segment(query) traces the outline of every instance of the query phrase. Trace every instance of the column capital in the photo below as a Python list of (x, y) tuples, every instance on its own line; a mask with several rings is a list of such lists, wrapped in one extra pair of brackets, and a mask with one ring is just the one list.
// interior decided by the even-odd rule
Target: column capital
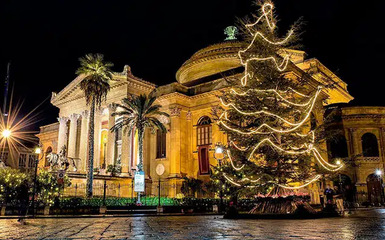
[(58, 120), (60, 124), (65, 124), (69, 119), (70, 118), (66, 117), (61, 116), (63, 117), (58, 117), (57, 120)]
[(84, 112), (83, 110), (81, 114), (82, 118), (88, 118), (89, 116), (89, 111), (88, 110), (84, 110)]
[(192, 120), (192, 113), (189, 109), (188, 112), (186, 114), (186, 119), (188, 120)]
[(109, 110), (109, 111), (110, 116), (112, 112), (115, 112), (117, 107), (115, 103), (112, 103), (107, 106)]
[(71, 122), (77, 121), (79, 119), (80, 115), (75, 113), (74, 113), (70, 115), (69, 118)]
[(174, 106), (170, 107), (170, 116), (173, 117), (179, 117), (181, 112), (182, 108), (178, 106)]

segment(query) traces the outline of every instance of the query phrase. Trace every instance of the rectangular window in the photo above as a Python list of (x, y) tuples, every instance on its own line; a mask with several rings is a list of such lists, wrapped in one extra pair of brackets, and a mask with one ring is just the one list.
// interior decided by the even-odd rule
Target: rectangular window
[(199, 166), (199, 170), (201, 175), (209, 174), (209, 168), (210, 170), (209, 161), (209, 146), (205, 145), (207, 146), (199, 146), (198, 149)]
[(31, 154), (31, 155), (28, 156), (28, 168), (33, 168), (34, 167), (35, 157), (35, 156)]
[(156, 147), (157, 148), (156, 153), (156, 158), (165, 158), (166, 156), (166, 132), (163, 132), (159, 130), (157, 130)]
[(198, 126), (197, 131), (197, 145), (199, 146), (206, 145), (210, 145), (212, 142), (212, 129), (211, 125), (207, 125), (203, 126)]
[(19, 157), (19, 167), (21, 168), (25, 168), (26, 166), (26, 161), (27, 155), (25, 154), (20, 154)]

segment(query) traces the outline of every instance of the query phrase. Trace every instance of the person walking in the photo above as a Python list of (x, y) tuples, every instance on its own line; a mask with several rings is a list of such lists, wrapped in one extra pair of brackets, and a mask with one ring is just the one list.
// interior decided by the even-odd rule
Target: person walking
[(335, 195), (334, 196), (336, 204), (338, 211), (339, 214), (342, 215), (344, 214), (343, 196), (343, 195), (342, 191), (337, 187), (339, 186), (334, 186)]
[(26, 224), (25, 219), (25, 218), (27, 214), (29, 198), (29, 186), (27, 181), (25, 180), (18, 188), (17, 194), (17, 198), (19, 205), (18, 213), (19, 217), (17, 221), (21, 224), (24, 225)]

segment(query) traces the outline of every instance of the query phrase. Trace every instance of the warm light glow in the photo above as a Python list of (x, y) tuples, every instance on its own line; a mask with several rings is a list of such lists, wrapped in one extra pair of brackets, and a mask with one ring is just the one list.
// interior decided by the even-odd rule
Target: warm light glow
[(223, 152), (223, 147), (221, 146), (216, 146), (215, 151), (215, 153), (220, 154), (224, 153)]
[(380, 169), (376, 169), (375, 173), (377, 176), (381, 176), (382, 175), (382, 171)]
[(6, 130), (3, 130), (2, 135), (5, 139), (6, 138), (10, 137), (12, 132), (8, 129), (4, 129)]
[(41, 148), (40, 147), (36, 147), (35, 150), (35, 154), (41, 154)]
[(337, 165), (340, 165), (341, 163), (340, 159), (339, 161), (338, 159), (336, 162)]

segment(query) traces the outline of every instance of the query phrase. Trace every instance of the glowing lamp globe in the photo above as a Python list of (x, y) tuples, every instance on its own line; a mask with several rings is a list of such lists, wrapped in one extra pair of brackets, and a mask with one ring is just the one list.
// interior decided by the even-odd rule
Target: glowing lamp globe
[(2, 136), (5, 138), (7, 138), (11, 136), (11, 131), (9, 129), (5, 129), (4, 131), (3, 129)]
[(218, 145), (215, 149), (215, 153), (220, 154), (224, 153), (223, 152), (223, 147), (219, 146)]
[(337, 160), (336, 163), (338, 165), (342, 164), (341, 163), (341, 160)]
[(382, 175), (382, 171), (379, 169), (378, 168), (375, 172), (375, 173), (377, 176), (381, 176)]
[(35, 150), (35, 154), (40, 154), (41, 152), (41, 148), (37, 147)]

